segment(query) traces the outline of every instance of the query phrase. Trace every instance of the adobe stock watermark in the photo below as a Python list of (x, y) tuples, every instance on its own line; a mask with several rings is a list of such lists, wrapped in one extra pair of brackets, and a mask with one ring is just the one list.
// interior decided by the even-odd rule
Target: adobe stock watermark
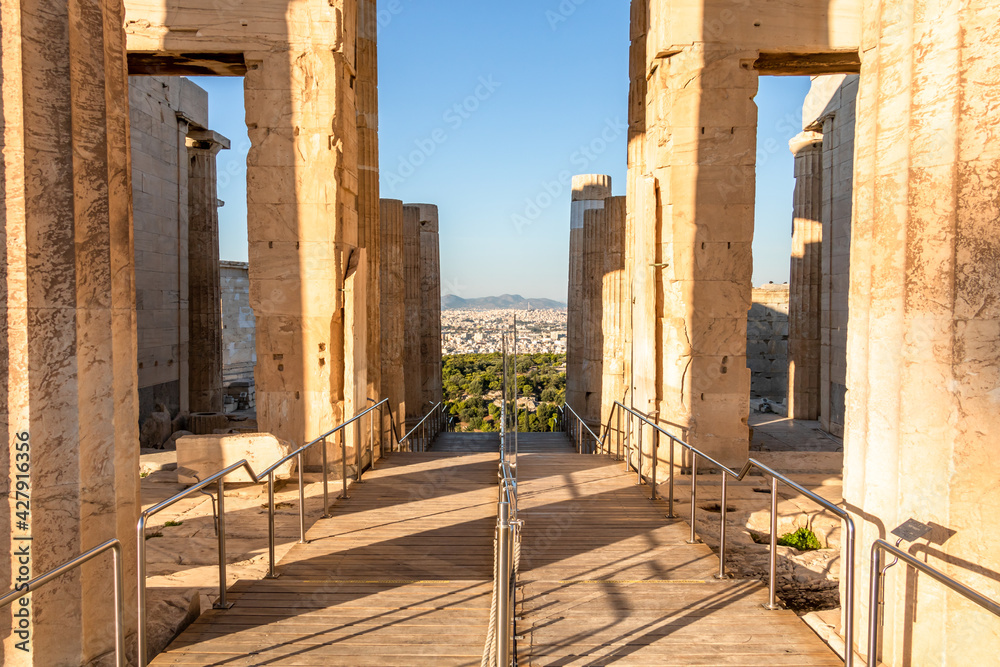
[(479, 77), (478, 84), (470, 95), (451, 106), (442, 115), (443, 126), (438, 127), (422, 138), (414, 140), (414, 149), (407, 154), (399, 157), (395, 170), (387, 174), (385, 184), (393, 191), (416, 173), (417, 169), (426, 163), (429, 158), (450, 138), (449, 131), (456, 132), (481, 108), (482, 104), (491, 98), (502, 85), (491, 75)]
[(556, 31), (560, 25), (568, 21), (570, 17), (574, 15), (581, 5), (585, 4), (587, 0), (561, 0), (555, 9), (546, 10), (545, 17), (552, 31)]
[(540, 191), (535, 196), (525, 199), (525, 205), (521, 212), (512, 214), (511, 221), (517, 233), (521, 233), (525, 227), (534, 224), (546, 209), (551, 207), (566, 190), (571, 187), (574, 173), (587, 173), (592, 164), (598, 160), (620, 137), (628, 131), (628, 125), (619, 118), (605, 120), (605, 125), (600, 133), (588, 143), (580, 146), (569, 158), (569, 162), (576, 169), (560, 171), (554, 180), (544, 180), (540, 185)]

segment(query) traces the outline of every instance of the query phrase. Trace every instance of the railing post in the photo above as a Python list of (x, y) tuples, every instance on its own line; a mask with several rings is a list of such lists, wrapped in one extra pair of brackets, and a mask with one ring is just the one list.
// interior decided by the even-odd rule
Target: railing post
[(226, 596), (227, 579), (226, 572), (226, 550), (225, 527), (224, 492), (224, 482), (223, 478), (219, 478), (217, 482), (218, 504), (218, 511), (219, 515), (218, 519), (219, 529), (218, 541), (219, 561), (219, 578), (220, 594), (217, 602), (213, 605), (215, 609), (228, 609), (232, 607), (232, 603), (227, 603)]
[(375, 469), (374, 446), (374, 432), (375, 434), (374, 426), (375, 412), (374, 410), (369, 413), (369, 448), (370, 466), (373, 471)]
[(631, 441), (633, 421), (633, 415), (629, 413), (626, 419), (625, 451), (624, 464), (624, 469), (627, 474), (630, 470), (630, 464), (632, 445)]
[(355, 481), (360, 484), (362, 481), (362, 433), (360, 421), (357, 421), (352, 425), (356, 435), (354, 449), (356, 470)]
[(764, 605), (766, 609), (775, 610), (780, 609), (776, 602), (776, 584), (777, 530), (777, 497), (778, 479), (772, 476), (771, 488), (770, 545), (769, 574), (769, 599), (768, 604)]
[(675, 442), (673, 437), (668, 437), (670, 450), (669, 455), (669, 466), (670, 466), (668, 482), (668, 492), (669, 496), (668, 501), (668, 518), (676, 518), (676, 515), (674, 511), (674, 480), (675, 468), (674, 464), (675, 450)]
[[(882, 564), (883, 554), (877, 543), (872, 546), (870, 577), (870, 590), (868, 636), (868, 655), (867, 662), (869, 667), (874, 667), (878, 665), (881, 642), (880, 637), (882, 622), (883, 594), (884, 573)], [(845, 645), (845, 651), (852, 651), (853, 647)]]
[(116, 657), (116, 667), (126, 667), (124, 616), (124, 568), (122, 548), (120, 542), (112, 547), (113, 564), (115, 569), (114, 576)]
[(502, 501), (499, 505), (498, 520), (498, 552), (499, 568), (497, 584), (498, 595), (497, 618), (498, 627), (496, 632), (497, 650), (497, 667), (507, 667), (511, 664), (510, 655), (510, 617), (511, 605), (509, 597), (511, 568), (510, 563), (510, 531), (509, 504)]
[[(305, 521), (305, 499), (303, 454), (299, 453), (296, 458), (297, 462), (299, 487), (299, 514), (300, 536), (299, 544), (303, 544), (307, 543), (305, 536), (306, 532)], [(221, 517), (221, 508), (220, 510), (220, 519)]]
[(643, 449), (642, 444), (643, 424), (640, 420), (638, 424), (637, 441), (637, 485), (642, 485), (642, 467)]
[(720, 512), (721, 521), (719, 554), (720, 562), (719, 572), (716, 576), (717, 579), (723, 579), (727, 578), (725, 569), (726, 553), (726, 538), (727, 516), (727, 484), (728, 476), (726, 472), (722, 471), (721, 507)]
[(619, 408), (616, 412), (616, 459), (621, 459), (622, 441), (622, 432), (621, 428), (622, 420), (621, 410)]
[(349, 499), (347, 481), (346, 445), (346, 429), (342, 428), (338, 433), (338, 439), (340, 439), (342, 459), (342, 494), (340, 498), (345, 499)]
[(328, 480), (328, 464), (327, 439), (324, 437), (321, 444), (322, 448), (323, 482), (323, 518), (330, 518), (330, 514), (329, 509), (330, 505), (329, 501)]
[(697, 455), (691, 452), (692, 459), (691, 472), (692, 477), (691, 484), (691, 509), (690, 532), (690, 537), (687, 544), (693, 544), (697, 543), (695, 524), (696, 526), (697, 498), (697, 477), (698, 459)]
[(274, 491), (274, 473), (273, 471), (268, 474), (268, 544), (269, 566), (268, 578), (274, 579), (278, 577), (275, 568), (276, 564), (275, 549), (275, 514)]
[(846, 571), (845, 578), (846, 582), (845, 619), (845, 644), (847, 648), (845, 655), (845, 667), (853, 667), (854, 649), (854, 608), (855, 554), (855, 529), (853, 521), (848, 517), (846, 521), (847, 525), (846, 535)]
[(138, 578), (137, 587), (137, 629), (138, 663), (139, 667), (146, 667), (147, 661), (146, 598), (146, 569), (145, 526), (146, 516), (141, 514), (136, 528), (137, 538), (137, 556), (138, 560), (137, 567)]
[(651, 500), (657, 500), (657, 465), (659, 441), (659, 431), (654, 427), (653, 432), (651, 475)]

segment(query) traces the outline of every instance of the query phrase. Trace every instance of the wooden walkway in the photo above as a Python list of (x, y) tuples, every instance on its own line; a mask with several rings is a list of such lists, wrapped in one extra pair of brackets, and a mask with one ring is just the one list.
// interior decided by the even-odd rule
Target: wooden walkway
[(492, 590), (493, 538), (496, 520), (497, 454), (463, 454), (433, 453), (395, 454), (366, 474), (363, 484), (352, 486), (350, 499), (334, 502), (331, 519), (320, 519), (307, 534), (308, 544), (294, 546), (279, 564), (277, 580), (240, 581), (231, 588), (232, 610), (206, 612), (151, 664), (243, 667), (255, 665), (312, 666), (408, 665), (479, 666), (483, 652)]
[(758, 581), (715, 580), (719, 560), (705, 544), (688, 545), (689, 525), (680, 519), (668, 520), (666, 503), (648, 500), (648, 487), (637, 487), (634, 473), (626, 475), (621, 464), (602, 457), (576, 455), (563, 441), (551, 437), (521, 436), (518, 466), (520, 518), (524, 521), (520, 577), (518, 662), (520, 666), (562, 665), (711, 666), (842, 665), (842, 661), (791, 611), (766, 611), (767, 588)]
[[(318, 521), (308, 533), (309, 544), (295, 546), (280, 563), (278, 580), (240, 581), (231, 590), (232, 610), (206, 612), (151, 664), (156, 665), (294, 666), (337, 665), (480, 665), (489, 614), (497, 492), (497, 458), (488, 439), (447, 435), (439, 452), (393, 455), (351, 490), (351, 499), (334, 503), (332, 518)], [(650, 502), (619, 465), (604, 458), (575, 455), (562, 435), (520, 436), (520, 508), (524, 526), (518, 599), (519, 665), (837, 665), (841, 662), (793, 613), (764, 611), (766, 590), (760, 582), (714, 580), (718, 560), (705, 545), (686, 545), (688, 527), (681, 520), (667, 520), (665, 504)]]

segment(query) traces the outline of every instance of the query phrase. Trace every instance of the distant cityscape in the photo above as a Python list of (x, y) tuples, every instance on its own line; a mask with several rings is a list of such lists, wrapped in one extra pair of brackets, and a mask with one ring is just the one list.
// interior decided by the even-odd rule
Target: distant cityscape
[(499, 352), (501, 348), (501, 334), (516, 319), (518, 331), (518, 353), (566, 353), (567, 311), (558, 309), (532, 310), (497, 309), (492, 310), (452, 309), (442, 311), (442, 351), (443, 355), (468, 354), (482, 354)]

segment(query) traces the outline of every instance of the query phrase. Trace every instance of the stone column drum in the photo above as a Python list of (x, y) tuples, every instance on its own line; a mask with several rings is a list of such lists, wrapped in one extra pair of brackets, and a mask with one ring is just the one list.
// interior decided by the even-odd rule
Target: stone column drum
[[(137, 371), (133, 238), (132, 234), (127, 75), (121, 3), (99, 0), (59, 3), (23, 0), (0, 5), (0, 35), (2, 214), (5, 256), (2, 266), (0, 357), (0, 420), (4, 433), (0, 446), (5, 470), (0, 487), (6, 508), (0, 515), (0, 532), (6, 543), (0, 558), (0, 585), (5, 590), (50, 570), (109, 539), (119, 538), (123, 546), (127, 644), (134, 661), (136, 552), (134, 531), (139, 509)], [(12, 606), (2, 612), (3, 641), (0, 661), (5, 665), (104, 665), (115, 650), (113, 576), (110, 552), (32, 594), (27, 608), (30, 638), (12, 632)]]
[(405, 315), (403, 359), (406, 431), (422, 418), (421, 409), (423, 402), (422, 362), (421, 343), (421, 263), (420, 240), (420, 209), (414, 206), (403, 206), (403, 255), (404, 301)]
[(229, 139), (209, 130), (191, 130), (187, 138), (189, 164), (188, 177), (188, 216), (189, 356), (189, 403), (191, 412), (223, 412), (223, 371), (221, 293), (216, 159), (219, 152), (230, 147)]
[[(257, 362), (255, 373), (259, 428), (301, 446), (333, 427), (356, 407), (354, 360), (350, 372), (344, 359), (356, 349), (346, 341), (354, 332), (345, 329), (348, 312), (354, 326), (366, 326), (366, 313), (357, 311), (357, 300), (366, 294), (366, 288), (347, 291), (346, 280), (353, 272), (359, 252), (357, 213), (358, 180), (355, 104), (351, 81), (354, 76), (354, 12), (345, 12), (341, 47), (332, 50), (318, 41), (294, 48), (248, 54), (248, 71), (245, 78), (247, 119), (251, 146), (247, 159), (249, 262), (252, 306), (256, 317)], [(330, 443), (331, 460), (339, 460), (339, 448)], [(320, 461), (318, 448), (308, 457), (311, 465)]]
[[(637, 269), (649, 274), (658, 320), (652, 323), (657, 349), (655, 358), (658, 414), (674, 423), (690, 444), (728, 464), (739, 465), (747, 459), (750, 376), (746, 361), (747, 314), (751, 304), (753, 213), (755, 174), (757, 73), (746, 61), (757, 54), (726, 46), (697, 43), (657, 60), (648, 82), (648, 94), (657, 100), (646, 111), (657, 115), (646, 119), (648, 152), (646, 170), (654, 180), (644, 195), (646, 210), (641, 211), (653, 234), (642, 242), (653, 244), (654, 256), (637, 261)], [(669, 23), (666, 16), (650, 15), (650, 26)]]
[(396, 436), (400, 437), (404, 434), (398, 431), (405, 426), (406, 406), (405, 394), (404, 353), (406, 336), (405, 325), (406, 312), (405, 307), (403, 220), (404, 215), (402, 201), (383, 199), (381, 203), (380, 219), (381, 233), (380, 243), (382, 259), (380, 267), (380, 312), (381, 328), (380, 353), (382, 392), (388, 400), (397, 431)]
[(823, 136), (812, 131), (805, 131), (794, 138), (789, 144), (794, 157), (795, 188), (793, 199), (793, 227), (789, 290), (789, 379), (788, 398), (789, 416), (794, 419), (814, 420), (819, 418), (820, 352), (821, 295), (823, 232), (822, 216), (823, 170)]
[(611, 196), (611, 176), (591, 174), (574, 176), (572, 180), (572, 194), (570, 224), (570, 244), (567, 316), (567, 379), (566, 402), (583, 417), (586, 408), (587, 380), (584, 365), (587, 353), (585, 338), (590, 315), (585, 295), (584, 246), (585, 236), (584, 227), (586, 210), (603, 209), (605, 199)]
[[(602, 282), (602, 330), (603, 334), (601, 404), (600, 423), (607, 428), (616, 401), (626, 402), (626, 394), (623, 321), (630, 315), (630, 290), (626, 289), (624, 278), (624, 252), (626, 213), (626, 197), (610, 197), (605, 202), (605, 222), (600, 246), (603, 250), (600, 254), (603, 261)], [(615, 428), (617, 421), (612, 421), (610, 427)]]
[[(999, 600), (1000, 462), (997, 455), (1000, 438), (1000, 197), (1000, 123), (997, 10), (993, 0), (966, 0), (945, 4), (923, 0), (882, 0), (865, 4), (860, 88), (858, 102), (850, 279), (844, 497), (848, 508), (859, 508), (879, 522), (859, 521), (857, 597), (862, 618), (868, 619), (868, 545), (911, 517), (931, 527), (931, 532), (903, 548), (990, 598)], [(994, 665), (1000, 652), (1000, 621), (925, 577), (898, 566), (888, 571), (881, 661), (893, 665)], [(867, 631), (862, 626), (859, 639), (865, 647)]]
[(415, 204), (420, 213), (420, 240), (421, 314), (420, 326), (422, 378), (421, 414), (425, 416), (432, 407), (443, 400), (441, 336), (441, 284), (439, 237), (439, 221), (438, 206), (429, 204)]
[[(367, 265), (367, 391), (368, 398), (378, 401), (385, 397), (381, 384), (381, 321), (380, 314), (381, 246), (379, 187), (378, 130), (377, 12), (375, 0), (358, 0), (357, 77), (355, 84), (357, 107), (356, 121), (358, 136), (358, 210), (359, 244), (366, 249)], [(376, 428), (375, 450), (380, 450), (380, 429)]]
[(584, 211), (584, 222), (583, 300), (584, 304), (582, 376), (584, 380), (582, 402), (578, 410), (595, 434), (599, 431), (601, 418), (603, 358), (603, 303), (604, 249), (603, 245), (606, 222), (605, 207)]

